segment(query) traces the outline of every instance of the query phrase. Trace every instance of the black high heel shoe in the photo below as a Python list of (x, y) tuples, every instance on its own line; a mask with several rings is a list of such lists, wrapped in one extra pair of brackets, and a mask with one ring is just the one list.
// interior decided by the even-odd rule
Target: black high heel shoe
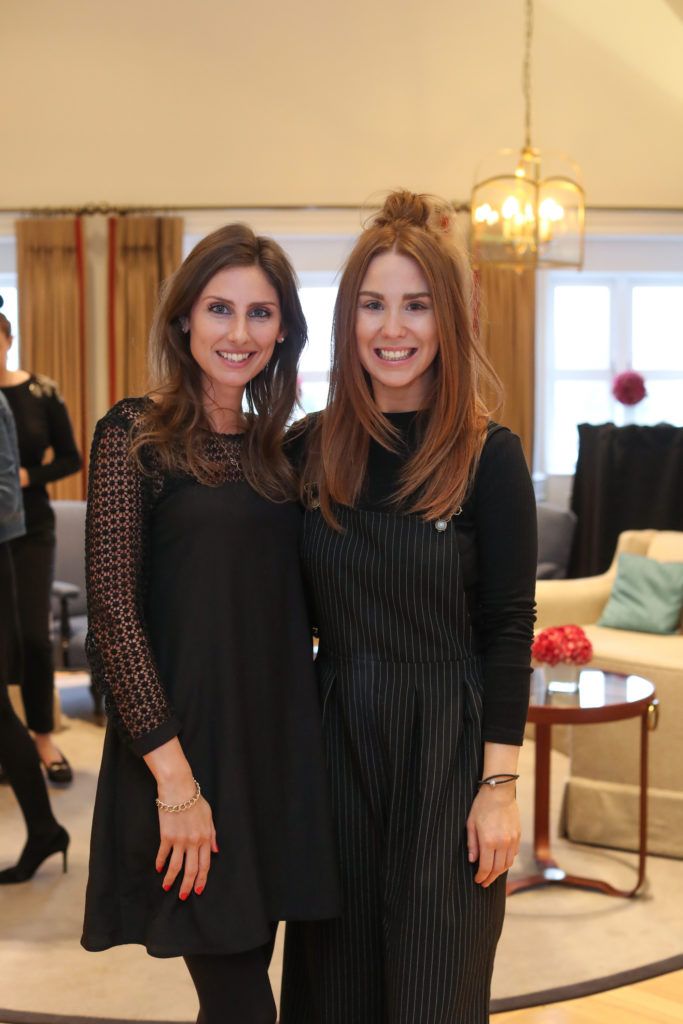
[(62, 854), (63, 862), (63, 872), (67, 873), (67, 853), (70, 840), (69, 834), (61, 825), (49, 840), (28, 840), (16, 865), (0, 872), (0, 885), (19, 883), (29, 880), (47, 858), (58, 852)]

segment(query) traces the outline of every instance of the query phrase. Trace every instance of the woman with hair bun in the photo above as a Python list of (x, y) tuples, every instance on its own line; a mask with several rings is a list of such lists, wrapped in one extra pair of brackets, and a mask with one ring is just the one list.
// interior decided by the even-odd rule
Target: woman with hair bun
[(428, 197), (397, 191), (362, 233), (344, 268), (335, 308), (333, 360), (328, 408), (304, 421), (291, 442), (300, 465), (305, 517), (302, 560), (320, 641), (317, 666), (342, 876), (342, 918), (331, 922), (287, 926), (281, 1024), (478, 1024), (487, 1020), (492, 967), (504, 916), (505, 876), (519, 848), (520, 830), (514, 785), (528, 702), (536, 561), (535, 497), (518, 437), (491, 420), (480, 395), (483, 381), (496, 381), (472, 330), (468, 269), (451, 236), (452, 210)]
[(292, 268), (279, 245), (239, 224), (222, 228), (200, 242), (169, 281), (156, 316), (151, 341), (156, 383), (150, 395), (118, 402), (97, 425), (90, 463), (86, 550), (89, 623), (87, 648), (94, 680), (104, 694), (109, 717), (93, 823), (83, 945), (92, 951), (138, 942), (156, 957), (183, 956), (199, 996), (201, 1024), (274, 1024), (276, 1012), (267, 972), (278, 920), (323, 918), (338, 913), (337, 875), (306, 606), (297, 550), (302, 518), (293, 470), (282, 449), (282, 434), (295, 401), (297, 364), (307, 334)]

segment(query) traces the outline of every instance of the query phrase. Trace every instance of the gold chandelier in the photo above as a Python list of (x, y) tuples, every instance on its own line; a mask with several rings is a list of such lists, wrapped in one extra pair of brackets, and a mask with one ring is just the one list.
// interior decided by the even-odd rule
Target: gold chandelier
[(471, 230), (472, 254), (475, 265), (485, 263), (517, 268), (534, 267), (581, 267), (583, 263), (585, 198), (578, 165), (564, 154), (541, 151), (531, 145), (531, 48), (533, 33), (533, 0), (526, 0), (526, 31), (523, 82), (525, 105), (525, 143), (521, 150), (503, 149), (480, 162), (471, 198)]

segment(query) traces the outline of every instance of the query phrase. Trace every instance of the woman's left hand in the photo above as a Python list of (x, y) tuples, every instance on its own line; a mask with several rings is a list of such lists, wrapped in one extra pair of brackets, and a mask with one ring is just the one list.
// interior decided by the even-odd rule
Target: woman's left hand
[(519, 850), (521, 834), (519, 809), (516, 801), (514, 784), (506, 784), (497, 787), (481, 786), (473, 802), (467, 822), (468, 858), (471, 863), (479, 862), (474, 881), (486, 888), (511, 867)]

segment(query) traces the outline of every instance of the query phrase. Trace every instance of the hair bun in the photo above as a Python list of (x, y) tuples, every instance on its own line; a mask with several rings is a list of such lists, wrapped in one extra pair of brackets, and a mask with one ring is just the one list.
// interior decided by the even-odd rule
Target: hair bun
[(425, 227), (429, 220), (430, 210), (425, 197), (405, 190), (391, 192), (385, 200), (382, 208), (375, 218), (375, 225), (380, 226), (386, 226), (400, 222), (418, 227)]
[(438, 234), (449, 232), (454, 211), (446, 201), (424, 194), (418, 194), (405, 190), (397, 190), (387, 196), (381, 209), (374, 219), (373, 224), (378, 227), (401, 225), (417, 227), (432, 231)]

